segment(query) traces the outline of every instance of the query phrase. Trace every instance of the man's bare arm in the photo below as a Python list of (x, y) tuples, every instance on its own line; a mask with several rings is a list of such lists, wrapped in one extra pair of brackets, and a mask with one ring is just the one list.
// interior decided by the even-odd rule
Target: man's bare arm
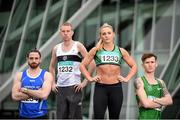
[[(85, 47), (79, 42), (78, 43), (78, 49), (81, 54), (84, 59), (88, 53)], [(84, 79), (81, 84), (75, 86), (76, 90), (77, 91), (81, 90), (86, 86), (88, 86), (86, 85), (90, 82), (88, 80)], [(94, 60), (89, 64), (88, 69), (88, 71), (91, 75), (93, 73), (95, 68), (95, 64)]]
[(149, 99), (148, 98), (146, 94), (144, 89), (144, 85), (141, 79), (139, 78), (135, 80), (134, 85), (136, 93), (136, 94), (139, 98), (139, 102), (140, 101), (139, 105), (141, 105), (145, 108), (154, 108), (161, 107), (161, 105), (157, 103), (153, 102), (153, 100)]
[(163, 92), (163, 97), (154, 99), (154, 103), (155, 102), (164, 106), (170, 105), (173, 104), (173, 101), (171, 96), (165, 84), (162, 80), (160, 80)]
[(20, 72), (16, 74), (13, 82), (12, 93), (12, 99), (16, 101), (24, 100), (29, 98), (30, 96), (20, 91), (21, 87), (21, 80), (22, 72)]
[(52, 86), (52, 90), (56, 93), (58, 92), (58, 90), (56, 86), (55, 77), (55, 67), (57, 60), (56, 55), (57, 45), (53, 48), (52, 53), (51, 59), (49, 67), (49, 72), (52, 74), (53, 78)]
[(42, 88), (41, 88), (37, 90), (33, 90), (25, 88), (22, 88), (21, 91), (35, 98), (42, 99), (47, 99), (49, 94), (50, 94), (51, 89), (52, 85), (53, 78), (51, 73), (47, 72), (46, 71), (44, 78), (44, 84), (43, 82)]

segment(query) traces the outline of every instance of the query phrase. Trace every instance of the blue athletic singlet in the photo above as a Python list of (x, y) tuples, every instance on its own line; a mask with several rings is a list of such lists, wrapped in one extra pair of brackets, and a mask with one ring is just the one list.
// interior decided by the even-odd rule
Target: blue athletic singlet
[[(21, 117), (30, 118), (34, 118), (46, 115), (47, 113), (47, 102), (48, 101), (34, 98), (28, 98), (30, 99), (20, 101), (19, 110), (19, 112)], [(26, 69), (24, 72), (23, 70), (21, 81), (22, 83), (21, 87), (28, 88), (28, 89), (37, 90), (41, 88), (43, 84), (44, 80), (44, 75), (46, 71), (45, 70), (41, 70), (41, 72), (36, 77), (32, 77), (29, 75), (28, 74)]]

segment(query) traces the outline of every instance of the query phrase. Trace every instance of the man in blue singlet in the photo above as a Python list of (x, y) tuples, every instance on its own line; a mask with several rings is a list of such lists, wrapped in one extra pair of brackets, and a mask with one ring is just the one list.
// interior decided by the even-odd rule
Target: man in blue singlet
[(22, 118), (47, 118), (47, 102), (46, 100), (51, 91), (52, 81), (53, 79), (52, 74), (40, 68), (41, 58), (41, 54), (37, 49), (33, 49), (29, 51), (26, 57), (27, 57), (27, 61), (29, 66), (30, 67), (22, 72), (18, 72), (15, 77), (14, 80), (12, 90), (12, 99), (16, 101), (19, 101), (19, 117)]

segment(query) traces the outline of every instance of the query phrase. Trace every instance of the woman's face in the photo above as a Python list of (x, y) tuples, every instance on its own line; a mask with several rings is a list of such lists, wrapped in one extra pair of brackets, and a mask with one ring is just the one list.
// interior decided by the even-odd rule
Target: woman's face
[(114, 36), (114, 34), (113, 30), (109, 27), (105, 27), (101, 29), (100, 34), (100, 38), (102, 39), (103, 43), (109, 43), (113, 42), (115, 34)]

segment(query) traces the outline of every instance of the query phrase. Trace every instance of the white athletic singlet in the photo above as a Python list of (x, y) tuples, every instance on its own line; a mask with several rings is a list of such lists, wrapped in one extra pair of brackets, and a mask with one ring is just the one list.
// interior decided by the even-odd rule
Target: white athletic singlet
[(57, 61), (57, 86), (64, 87), (71, 86), (76, 84), (80, 84), (81, 82), (81, 73), (79, 69), (79, 66), (82, 59), (80, 55), (78, 54), (77, 43), (78, 42), (74, 42), (72, 48), (67, 52), (62, 51), (62, 43), (60, 43), (57, 47), (56, 55), (58, 63)]

